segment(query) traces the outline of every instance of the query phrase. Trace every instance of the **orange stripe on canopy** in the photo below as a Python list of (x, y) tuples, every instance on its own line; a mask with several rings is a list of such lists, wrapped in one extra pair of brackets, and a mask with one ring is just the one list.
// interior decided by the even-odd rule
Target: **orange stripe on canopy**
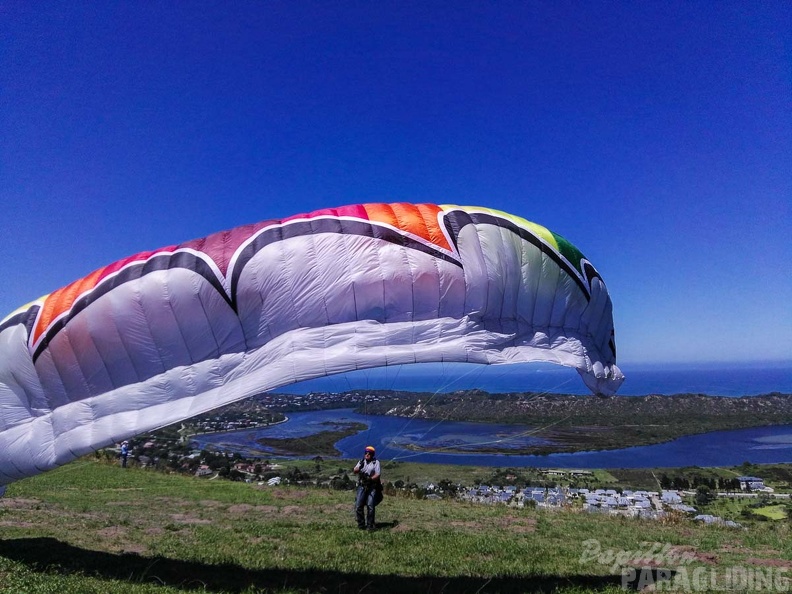
[(445, 235), (440, 228), (437, 215), (443, 210), (439, 206), (432, 204), (420, 204), (394, 203), (392, 204), (364, 204), (369, 220), (387, 224), (398, 229), (408, 232), (446, 250), (452, 250)]
[(51, 293), (42, 305), (34, 331), (33, 336), (33, 342), (35, 343), (46, 329), (63, 313), (69, 310), (80, 295), (89, 290), (95, 287), (104, 274), (104, 268), (96, 271), (87, 276)]
[(142, 252), (118, 261), (97, 270), (84, 277), (73, 282), (65, 287), (59, 289), (47, 296), (42, 305), (33, 333), (32, 341), (34, 345), (43, 333), (64, 313), (70, 310), (78, 298), (85, 293), (95, 288), (102, 280), (121, 269), (128, 264), (138, 261), (143, 261), (158, 253), (172, 251), (176, 246), (169, 246), (156, 251)]

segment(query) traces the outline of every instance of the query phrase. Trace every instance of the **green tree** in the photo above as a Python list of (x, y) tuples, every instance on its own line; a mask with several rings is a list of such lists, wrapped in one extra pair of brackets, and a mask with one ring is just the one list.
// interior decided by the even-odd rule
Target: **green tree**
[(438, 486), (443, 492), (444, 496), (452, 497), (456, 496), (458, 489), (456, 485), (447, 479), (442, 479), (444, 480), (439, 481)]
[(704, 485), (700, 485), (696, 490), (696, 494), (694, 498), (696, 505), (701, 506), (705, 506), (714, 500), (714, 496), (711, 490), (708, 486)]

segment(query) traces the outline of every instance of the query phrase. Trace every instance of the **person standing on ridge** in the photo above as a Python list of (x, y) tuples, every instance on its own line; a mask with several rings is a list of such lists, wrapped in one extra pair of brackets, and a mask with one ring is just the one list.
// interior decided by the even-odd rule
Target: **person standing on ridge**
[[(375, 447), (367, 446), (364, 452), (364, 456), (353, 469), (353, 473), (358, 475), (358, 484), (355, 505), (356, 517), (358, 528), (373, 531), (375, 527), (375, 507), (381, 500), (382, 488), (380, 463), (376, 458)], [(364, 516), (364, 506), (367, 510), (367, 516)]]
[(129, 452), (129, 448), (128, 441), (123, 441), (121, 445), (120, 453), (121, 461), (121, 466), (126, 469), (127, 466), (127, 460)]

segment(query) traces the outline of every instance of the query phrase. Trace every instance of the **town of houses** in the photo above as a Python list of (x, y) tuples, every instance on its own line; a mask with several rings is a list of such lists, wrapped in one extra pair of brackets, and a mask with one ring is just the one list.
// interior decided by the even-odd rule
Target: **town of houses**
[[(584, 511), (639, 518), (660, 519), (672, 513), (684, 514), (697, 521), (719, 524), (731, 527), (740, 527), (738, 523), (706, 514), (697, 514), (697, 508), (683, 502), (695, 496), (695, 491), (665, 490), (660, 491), (597, 489), (554, 487), (550, 488), (532, 487), (518, 489), (513, 486), (496, 486), (481, 485), (460, 490), (457, 497), (468, 502), (487, 504), (503, 504), (521, 508), (527, 505), (546, 508), (566, 506), (581, 506)], [(740, 492), (717, 492), (717, 497), (758, 497), (761, 493), (776, 498), (789, 499), (789, 493), (775, 493), (760, 477), (740, 476)], [(427, 491), (432, 492), (435, 485), (428, 485)], [(560, 471), (548, 471), (549, 475)]]

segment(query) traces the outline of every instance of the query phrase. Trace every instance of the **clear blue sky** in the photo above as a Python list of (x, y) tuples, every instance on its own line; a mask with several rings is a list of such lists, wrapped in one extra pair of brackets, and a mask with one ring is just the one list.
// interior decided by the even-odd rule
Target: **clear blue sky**
[(332, 206), (369, 201), (406, 201), (482, 205), (513, 212), (550, 228), (573, 242), (599, 269), (613, 297), (619, 362), (792, 359), (792, 5), (788, 2), (325, 2), (193, 3), (127, 2), (5, 3), (0, 6), (0, 316), (123, 256), (203, 236), (236, 225)]

